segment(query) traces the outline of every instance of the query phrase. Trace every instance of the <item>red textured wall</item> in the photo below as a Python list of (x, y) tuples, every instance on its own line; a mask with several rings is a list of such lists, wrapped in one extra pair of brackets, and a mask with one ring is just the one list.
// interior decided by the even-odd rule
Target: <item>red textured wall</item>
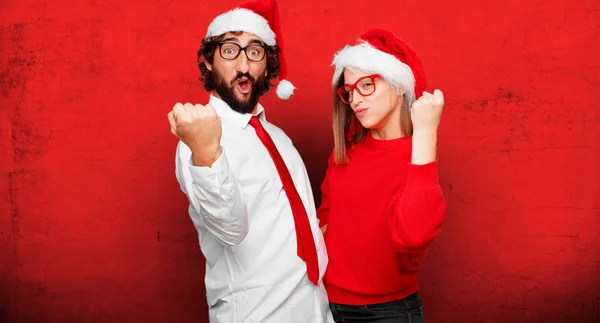
[[(306, 162), (317, 197), (332, 139), (329, 127), (331, 58), (334, 51), (369, 27), (387, 27), (397, 32), (418, 49), (425, 64), (431, 90), (440, 87), (448, 97), (439, 138), (440, 177), (448, 205), (448, 218), (442, 233), (433, 246), (420, 276), (427, 322), (600, 322), (600, 59), (600, 4), (596, 1), (489, 1), (281, 0), (291, 81), (299, 88), (289, 102), (278, 101), (272, 91), (264, 100), (270, 119), (289, 133)], [(186, 213), (187, 203), (174, 178), (175, 139), (169, 131), (166, 114), (176, 101), (206, 102), (207, 97), (199, 83), (195, 55), (211, 17), (233, 7), (238, 1), (65, 1), (2, 0), (0, 10), (0, 322), (206, 322), (202, 260), (194, 229)]]

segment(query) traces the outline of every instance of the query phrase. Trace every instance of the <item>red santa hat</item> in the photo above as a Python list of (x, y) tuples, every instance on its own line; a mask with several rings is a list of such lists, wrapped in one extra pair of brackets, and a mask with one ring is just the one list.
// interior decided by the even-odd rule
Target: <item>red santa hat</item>
[(358, 39), (354, 46), (347, 45), (335, 54), (332, 66), (336, 66), (332, 82), (335, 87), (345, 68), (358, 69), (366, 73), (380, 74), (387, 82), (396, 87), (404, 89), (410, 105), (421, 96), (427, 85), (422, 63), (414, 49), (389, 30), (381, 29), (372, 29), (364, 32)]
[(276, 91), (278, 98), (287, 100), (293, 94), (295, 87), (287, 79), (287, 67), (285, 58), (279, 12), (279, 5), (277, 0), (253, 0), (246, 2), (234, 9), (218, 16), (212, 21), (207, 30), (206, 37), (212, 37), (217, 36), (234, 31), (241, 31), (251, 33), (257, 36), (267, 45), (272, 46), (276, 45), (280, 46), (279, 61), (280, 66), (279, 81)]

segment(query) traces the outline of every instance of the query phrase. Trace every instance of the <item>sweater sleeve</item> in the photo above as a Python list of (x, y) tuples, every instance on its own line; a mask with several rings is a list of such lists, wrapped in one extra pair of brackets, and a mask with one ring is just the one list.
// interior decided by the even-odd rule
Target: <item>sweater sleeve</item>
[(319, 220), (319, 226), (322, 227), (328, 224), (330, 211), (329, 198), (329, 183), (331, 171), (334, 166), (333, 159), (333, 151), (328, 158), (328, 164), (325, 176), (321, 186), (321, 204), (317, 210), (317, 216)]
[(422, 165), (409, 164), (405, 187), (400, 188), (391, 201), (388, 211), (388, 224), (395, 249), (400, 252), (417, 252), (426, 250), (441, 230), (441, 226), (446, 214), (445, 202), (438, 178), (438, 168), (437, 161)]

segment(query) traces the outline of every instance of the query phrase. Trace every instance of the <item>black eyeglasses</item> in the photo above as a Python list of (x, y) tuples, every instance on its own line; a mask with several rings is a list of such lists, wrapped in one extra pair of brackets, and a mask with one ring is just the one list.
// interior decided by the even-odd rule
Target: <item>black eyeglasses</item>
[(248, 60), (255, 62), (259, 62), (263, 60), (265, 56), (266, 50), (265, 45), (255, 44), (250, 44), (245, 47), (241, 47), (239, 44), (231, 42), (220, 42), (219, 44), (220, 48), (219, 52), (222, 58), (229, 60), (235, 60), (239, 55), (242, 51), (244, 51)]

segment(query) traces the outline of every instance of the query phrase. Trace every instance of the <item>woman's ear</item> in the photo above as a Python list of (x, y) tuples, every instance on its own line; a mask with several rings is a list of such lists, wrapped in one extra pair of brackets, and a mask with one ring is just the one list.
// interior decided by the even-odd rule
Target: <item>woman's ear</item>
[(398, 92), (398, 96), (400, 97), (404, 96), (405, 93), (403, 88), (400, 88), (396, 91)]

